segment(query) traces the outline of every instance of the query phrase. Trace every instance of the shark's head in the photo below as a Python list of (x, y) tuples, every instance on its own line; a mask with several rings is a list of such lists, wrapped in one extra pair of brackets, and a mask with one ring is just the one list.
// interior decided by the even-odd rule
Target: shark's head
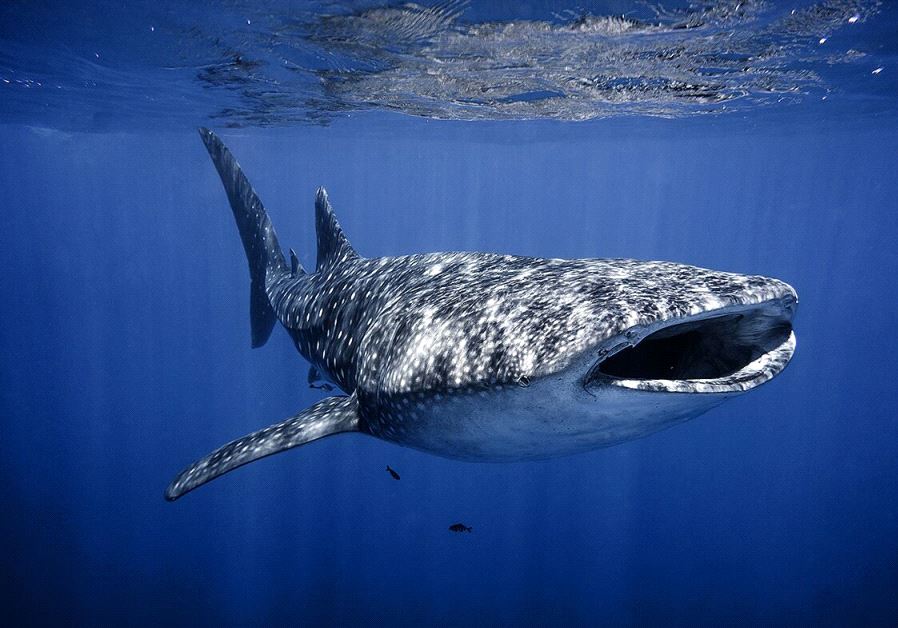
[(540, 356), (528, 380), (567, 380), (593, 395), (609, 388), (648, 392), (702, 395), (738, 394), (756, 387), (780, 373), (790, 361), (796, 345), (791, 323), (797, 307), (797, 293), (787, 283), (771, 278), (714, 271), (681, 264), (627, 260), (590, 260), (574, 262), (557, 275), (554, 285), (543, 287), (540, 299), (553, 301), (556, 307), (531, 309), (529, 344)]
[(582, 263), (591, 270), (587, 279), (584, 267), (575, 265), (567, 272), (579, 282), (558, 281), (556, 288), (546, 290), (546, 297), (559, 303), (566, 324), (559, 330), (557, 311), (534, 309), (531, 330), (546, 329), (546, 334), (531, 336), (532, 346), (539, 347), (540, 359), (524, 381), (540, 395), (548, 395), (567, 407), (567, 414), (581, 417), (581, 423), (570, 427), (577, 433), (587, 425), (600, 426), (601, 437), (610, 444), (647, 434), (702, 413), (728, 398), (748, 391), (776, 377), (788, 365), (797, 344), (791, 324), (797, 308), (797, 294), (790, 285), (775, 279), (714, 271), (679, 264), (625, 260), (597, 260)]
[[(463, 458), (500, 460), (560, 455), (636, 438), (697, 415), (729, 398), (768, 382), (786, 367), (796, 347), (792, 324), (798, 297), (789, 285), (776, 279), (714, 271), (675, 263), (626, 260), (544, 260), (505, 258), (482, 261), (475, 272), (466, 273), (465, 260), (459, 260), (455, 277), (419, 293), (417, 306), (404, 309), (391, 343), (390, 360), (379, 381), (380, 392), (430, 396), (428, 410), (451, 435), (453, 454)], [(420, 447), (437, 452), (442, 446), (439, 433), (429, 428)], [(473, 285), (464, 277), (477, 277)]]
[(704, 394), (737, 393), (749, 390), (771, 379), (786, 367), (795, 349), (795, 338), (791, 323), (796, 303), (794, 296), (787, 295), (760, 303), (741, 303), (635, 325), (601, 345), (597, 351), (597, 359), (582, 380), (585, 390), (592, 392), (608, 386), (655, 392)]
[[(648, 263), (656, 267), (648, 286), (645, 278), (631, 278), (622, 291), (630, 297), (620, 302), (620, 318), (600, 335), (583, 356), (590, 367), (579, 375), (584, 390), (593, 394), (609, 387), (651, 392), (703, 395), (735, 394), (750, 390), (772, 379), (786, 367), (796, 349), (792, 321), (797, 305), (797, 295), (790, 285), (775, 279), (701, 270), (669, 264)], [(649, 291), (655, 296), (650, 301), (644, 298)], [(576, 361), (581, 370), (584, 362)]]

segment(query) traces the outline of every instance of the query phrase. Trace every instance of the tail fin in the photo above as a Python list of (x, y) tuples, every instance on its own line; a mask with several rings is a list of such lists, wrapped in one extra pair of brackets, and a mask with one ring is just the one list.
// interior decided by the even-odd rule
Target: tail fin
[(251, 282), (250, 304), (253, 348), (264, 345), (270, 335), (276, 321), (276, 317), (265, 288), (269, 280), (289, 270), (272, 224), (261, 202), (231, 153), (213, 132), (201, 127), (199, 132), (224, 185), (248, 260)]

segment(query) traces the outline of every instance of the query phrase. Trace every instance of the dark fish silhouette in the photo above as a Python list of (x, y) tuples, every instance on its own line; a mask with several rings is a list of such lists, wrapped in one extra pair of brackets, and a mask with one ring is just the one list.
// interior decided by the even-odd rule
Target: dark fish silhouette
[(449, 530), (457, 533), (462, 532), (468, 532), (468, 533), (472, 532), (472, 527), (466, 526), (462, 523), (456, 523), (449, 526)]
[(388, 465), (386, 469), (395, 480), (400, 480), (400, 475), (393, 469)]

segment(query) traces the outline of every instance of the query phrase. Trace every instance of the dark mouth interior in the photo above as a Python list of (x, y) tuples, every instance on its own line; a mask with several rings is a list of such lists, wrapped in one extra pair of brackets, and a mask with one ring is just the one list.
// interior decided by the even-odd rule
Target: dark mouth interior
[(624, 379), (716, 379), (735, 373), (762, 355), (775, 349), (788, 339), (791, 329), (790, 321), (782, 316), (759, 310), (744, 313), (727, 315), (673, 325), (662, 329), (646, 337), (636, 345), (617, 352), (598, 365), (597, 374)]

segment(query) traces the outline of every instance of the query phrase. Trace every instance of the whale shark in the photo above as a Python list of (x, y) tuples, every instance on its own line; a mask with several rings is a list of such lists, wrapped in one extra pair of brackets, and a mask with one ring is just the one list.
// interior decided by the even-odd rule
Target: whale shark
[(249, 462), (336, 434), (359, 433), (452, 459), (496, 462), (541, 459), (583, 452), (643, 437), (695, 417), (774, 378), (787, 366), (797, 346), (792, 324), (798, 301), (794, 288), (778, 279), (711, 270), (672, 262), (623, 259), (549, 259), (490, 253), (451, 252), (365, 259), (355, 251), (337, 220), (325, 189), (319, 187), (315, 201), (317, 260), (314, 272), (305, 271), (292, 248), (285, 258), (268, 213), (229, 150), (212, 131), (200, 128), (200, 134), (225, 189), (249, 263), (252, 347), (263, 346), (279, 321), (310, 366), (309, 382), (328, 381), (345, 394), (330, 396), (280, 422), (230, 442), (188, 466), (170, 484), (164, 494), (169, 501)]

